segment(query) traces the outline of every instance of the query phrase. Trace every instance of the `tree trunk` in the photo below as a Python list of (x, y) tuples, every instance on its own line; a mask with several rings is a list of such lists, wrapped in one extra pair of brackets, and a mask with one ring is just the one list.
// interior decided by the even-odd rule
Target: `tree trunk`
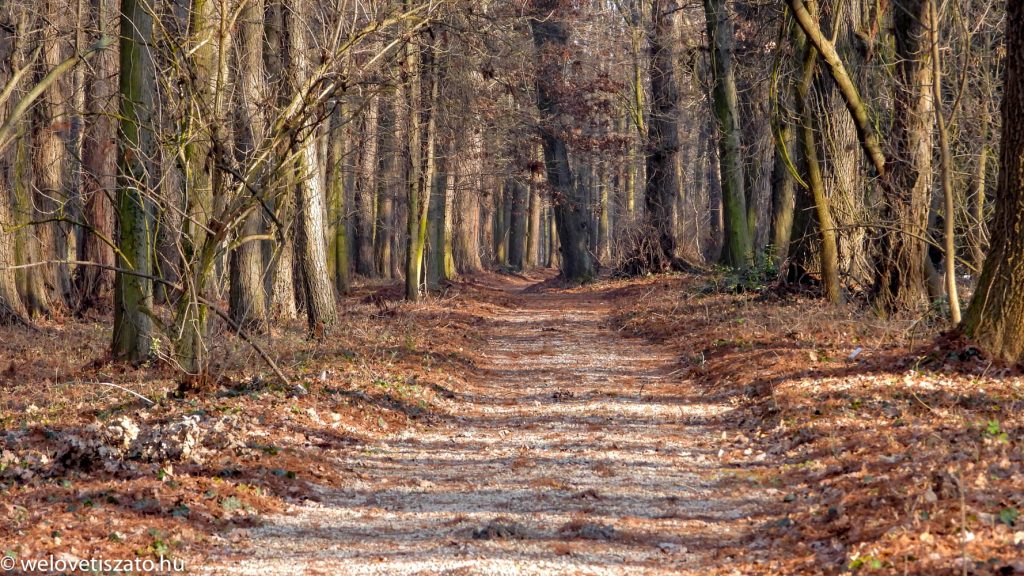
[(137, 364), (149, 357), (152, 338), (152, 281), (145, 276), (151, 275), (151, 214), (148, 181), (143, 159), (151, 157), (154, 146), (148, 127), (150, 113), (145, 104), (151, 101), (150, 89), (153, 71), (148, 48), (152, 32), (152, 19), (144, 3), (139, 0), (122, 0), (120, 26), (120, 115), (117, 186), (117, 198), (119, 266), (136, 274), (118, 271), (115, 276), (114, 305), (114, 326), (111, 355)]
[(770, 250), (773, 263), (780, 268), (788, 257), (794, 217), (796, 182), (792, 172), (794, 152), (794, 129), (787, 120), (778, 117), (776, 150), (774, 155), (772, 181), (772, 210), (770, 232)]
[[(356, 271), (359, 275), (370, 277), (375, 276), (378, 271), (383, 273), (390, 269), (390, 262), (380, 262), (375, 266), (375, 206), (378, 196), (378, 187), (385, 189), (378, 182), (378, 127), (380, 123), (380, 97), (374, 94), (369, 94), (364, 109), (362, 136), (362, 146), (356, 183), (355, 202)], [(384, 232), (378, 231), (377, 236)]]
[[(265, 137), (266, 123), (264, 108), (268, 103), (265, 85), (263, 50), (265, 7), (263, 0), (248, 0), (241, 9), (238, 26), (238, 79), (239, 117), (236, 134), (241, 162), (256, 150), (259, 142)], [(268, 310), (264, 285), (264, 264), (262, 242), (246, 239), (264, 233), (263, 218), (263, 203), (267, 198), (256, 198), (251, 201), (254, 206), (243, 222), (239, 235), (241, 243), (231, 251), (229, 262), (230, 273), (229, 310), (232, 320), (249, 331), (264, 332), (268, 325)]]
[[(839, 304), (843, 299), (838, 276), (838, 249), (835, 229), (828, 197), (826, 193), (819, 158), (815, 124), (810, 104), (810, 92), (815, 72), (818, 53), (802, 39), (797, 44), (802, 48), (803, 62), (800, 79), (796, 88), (796, 107), (800, 119), (799, 134), (811, 197), (814, 203), (816, 220), (820, 236), (819, 262), (824, 294), (829, 303)], [(815, 2), (810, 0), (811, 13), (816, 15)], [(802, 37), (803, 33), (797, 29), (797, 35)]]
[(200, 375), (205, 372), (207, 364), (206, 345), (209, 291), (212, 287), (214, 270), (219, 252), (219, 241), (209, 225), (216, 209), (215, 203), (223, 200), (226, 190), (225, 176), (217, 164), (217, 159), (228, 136), (226, 108), (228, 74), (227, 55), (230, 49), (229, 6), (225, 0), (194, 0), (190, 12), (192, 36), (189, 42), (195, 81), (186, 98), (187, 110), (184, 130), (185, 212), (187, 220), (182, 239), (184, 258), (182, 265), (184, 291), (177, 304), (174, 333), (176, 358), (182, 370), (189, 374)]
[[(325, 212), (324, 186), (321, 176), (316, 131), (307, 130), (300, 136), (297, 162), (298, 184), (297, 210), (296, 215), (295, 256), (302, 275), (302, 292), (304, 296), (308, 328), (313, 337), (322, 337), (327, 329), (337, 323), (338, 317), (334, 291), (327, 265), (327, 253), (324, 216)], [(313, 6), (311, 0), (299, 0), (292, 3), (292, 10), (287, 19), (288, 36), (291, 43), (289, 53), (292, 60), (292, 72), (297, 75), (299, 85), (309, 78), (312, 66), (310, 46), (307, 37)]]
[(540, 240), (542, 220), (541, 216), (542, 212), (540, 193), (540, 172), (531, 168), (528, 192), (529, 198), (529, 207), (526, 255), (526, 266), (531, 267), (536, 267), (540, 265), (540, 256), (539, 249), (542, 245)]
[(334, 279), (335, 287), (340, 294), (348, 294), (351, 290), (351, 264), (349, 258), (349, 219), (347, 213), (347, 175), (344, 166), (347, 156), (347, 134), (343, 124), (345, 120), (345, 108), (339, 107), (332, 116), (328, 152), (327, 176), (330, 193), (330, 218), (333, 224), (333, 232), (332, 252), (334, 256)]
[(994, 358), (1009, 363), (1024, 363), (1024, 282), (1024, 125), (1019, 120), (1024, 117), (1024, 2), (1012, 1), (1007, 3), (1005, 78), (1002, 105), (1002, 134), (999, 177), (996, 191), (994, 215), (991, 221), (991, 248), (963, 322), (963, 332)]
[(734, 31), (725, 0), (704, 0), (704, 5), (712, 57), (713, 105), (719, 132), (719, 154), (724, 222), (724, 246), (721, 261), (727, 265), (744, 270), (753, 264), (753, 249), (748, 220), (744, 182), (740, 121), (735, 77), (732, 63), (734, 48)]
[[(111, 200), (115, 194), (117, 166), (116, 123), (117, 99), (117, 47), (113, 44), (96, 55), (93, 61), (95, 73), (89, 75), (85, 98), (88, 115), (83, 148), (82, 192), (85, 205), (85, 219), (91, 229), (85, 231), (77, 259), (111, 267), (115, 265), (114, 252), (110, 244), (114, 237), (114, 212)], [(113, 289), (114, 271), (96, 266), (81, 266), (76, 269), (75, 282), (78, 299), (76, 307), (79, 313), (92, 309), (109, 309)], [(100, 35), (108, 35), (116, 27), (117, 9), (115, 0), (98, 0), (95, 15)]]
[(510, 203), (510, 213), (508, 263), (511, 268), (517, 271), (521, 271), (526, 267), (527, 259), (527, 244), (529, 209), (528, 205), (530, 192), (529, 187), (523, 182), (514, 178), (510, 183), (511, 187), (509, 199)]
[(479, 128), (474, 128), (469, 138), (467, 163), (473, 167), (471, 172), (464, 174), (460, 173), (458, 180), (460, 184), (455, 194), (453, 221), (454, 229), (452, 249), (456, 271), (461, 274), (470, 274), (478, 272), (483, 268), (480, 255), (480, 211), (479, 200), (481, 192), (482, 150), (482, 134)]
[[(66, 134), (66, 95), (61, 81), (49, 85), (36, 103), (33, 121), (33, 160), (32, 217), (37, 222), (33, 227), (38, 243), (40, 261), (64, 260), (68, 258), (67, 239), (63, 223), (51, 220), (64, 217), (66, 205), (69, 201), (65, 170), (65, 144), (62, 136)], [(57, 27), (65, 20), (64, 10), (55, 0), (49, 0), (43, 3), (45, 11), (39, 36), (43, 64), (38, 70), (36, 79), (37, 83), (63, 60), (61, 49), (62, 31)], [(65, 308), (71, 291), (67, 264), (45, 264), (29, 270), (29, 275), (40, 275), (44, 291), (38, 298), (47, 312)]]
[(956, 259), (954, 228), (955, 221), (952, 159), (948, 132), (942, 104), (941, 75), (941, 66), (938, 31), (939, 21), (938, 8), (935, 0), (928, 0), (929, 24), (929, 38), (931, 49), (933, 79), (932, 86), (936, 126), (940, 141), (942, 182), (945, 218), (944, 222), (945, 274), (945, 286), (949, 304), (951, 321), (954, 326), (961, 322), (961, 314), (956, 279), (955, 265)]
[(883, 315), (916, 308), (926, 300), (926, 238), (931, 190), (933, 142), (933, 101), (930, 88), (933, 78), (930, 60), (927, 26), (928, 0), (909, 0), (893, 11), (896, 57), (893, 121), (890, 136), (892, 161), (882, 183), (883, 196), (882, 219), (891, 229), (881, 231), (876, 252), (878, 258), (872, 296), (875, 307)]
[(674, 265), (676, 248), (674, 209), (680, 185), (676, 168), (679, 150), (679, 91), (674, 72), (675, 64), (673, 46), (676, 41), (676, 19), (677, 3), (673, 0), (652, 0), (651, 13), (652, 22), (649, 37), (650, 74), (651, 82), (651, 100), (647, 126), (645, 146), (646, 184), (644, 197), (647, 222), (652, 232), (656, 235), (657, 251), (650, 254), (642, 254), (648, 268), (659, 272)]
[(574, 176), (569, 165), (568, 146), (557, 123), (563, 111), (558, 95), (558, 89), (564, 82), (565, 60), (568, 56), (568, 31), (565, 23), (552, 13), (558, 4), (557, 0), (532, 0), (539, 16), (530, 19), (539, 66), (537, 82), (537, 101), (540, 112), (540, 129), (548, 181), (553, 197), (556, 225), (560, 242), (561, 274), (564, 280), (575, 283), (587, 282), (595, 278), (597, 270), (588, 246), (589, 235), (586, 208), (580, 197)]

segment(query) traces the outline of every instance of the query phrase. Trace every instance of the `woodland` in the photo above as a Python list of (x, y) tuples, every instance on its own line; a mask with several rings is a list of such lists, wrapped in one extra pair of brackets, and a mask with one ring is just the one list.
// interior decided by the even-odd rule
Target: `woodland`
[(999, 0), (0, 0), (0, 568), (12, 573), (397, 574), (1024, 574), (1024, 1)]

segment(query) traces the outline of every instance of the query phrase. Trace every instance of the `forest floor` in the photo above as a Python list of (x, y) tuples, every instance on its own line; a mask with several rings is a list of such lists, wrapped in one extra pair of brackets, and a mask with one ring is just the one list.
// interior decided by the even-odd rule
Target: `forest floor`
[[(216, 380), (204, 391), (176, 398), (174, 372), (160, 361), (133, 370), (101, 360), (109, 335), (106, 318), (43, 322), (36, 331), (0, 328), (0, 553), (22, 558), (181, 558), (193, 574), (829, 574), (843, 572), (894, 574), (1024, 574), (1024, 389), (1019, 375), (995, 369), (969, 349), (941, 339), (925, 321), (879, 321), (853, 307), (829, 309), (813, 298), (730, 292), (712, 276), (669, 276), (562, 289), (547, 275), (528, 277), (482, 275), (422, 304), (399, 303), (397, 288), (373, 283), (343, 301), (341, 327), (321, 343), (306, 341), (299, 321), (272, 333), (269, 344), (290, 377), (311, 391), (300, 398), (274, 382), (245, 345), (226, 335), (213, 339)], [(151, 399), (144, 402), (102, 382), (126, 387)]]

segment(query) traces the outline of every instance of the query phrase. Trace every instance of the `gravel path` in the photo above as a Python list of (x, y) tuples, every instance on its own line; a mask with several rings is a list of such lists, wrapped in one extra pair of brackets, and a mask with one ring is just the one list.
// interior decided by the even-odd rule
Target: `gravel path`
[(729, 406), (705, 400), (678, 376), (677, 359), (659, 346), (624, 337), (608, 327), (609, 304), (594, 295), (522, 290), (511, 292), (509, 312), (484, 317), (479, 327), (486, 340), (476, 385), (470, 390), (456, 390), (455, 409), (442, 425), (390, 437), (367, 449), (326, 454), (324, 459), (360, 472), (345, 489), (325, 491), (320, 500), (265, 519), (265, 524), (235, 539), (229, 562), (206, 567), (207, 574), (660, 574), (699, 573), (728, 569), (732, 556), (747, 545), (745, 537), (766, 520), (758, 515), (767, 494), (736, 480), (734, 472), (748, 463), (730, 462), (728, 470), (719, 461), (719, 447), (732, 432), (728, 425)]

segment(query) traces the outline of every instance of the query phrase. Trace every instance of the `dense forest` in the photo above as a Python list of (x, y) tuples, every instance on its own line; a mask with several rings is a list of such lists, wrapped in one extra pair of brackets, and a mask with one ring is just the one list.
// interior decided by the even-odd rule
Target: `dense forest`
[[(289, 565), (346, 573), (379, 561), (381, 573), (1024, 573), (1024, 437), (1018, 422), (1024, 361), (1024, 4), (1020, 0), (0, 0), (0, 554), (21, 560), (76, 544), (75, 556), (188, 557), (191, 571), (289, 573)], [(504, 508), (480, 495), (561, 493), (607, 511), (602, 521), (558, 516), (561, 529), (545, 533), (527, 499)], [(297, 530), (268, 545), (284, 507), (320, 498), (335, 531)], [(377, 517), (362, 531), (344, 512), (376, 501), (384, 509), (445, 511), (449, 517), (399, 528)], [(121, 498), (104, 523), (130, 518), (149, 527), (93, 534), (80, 511), (89, 502)], [(403, 531), (484, 546), (451, 567)], [(839, 494), (817, 486), (794, 449), (837, 460), (823, 467), (822, 486), (860, 470)], [(240, 527), (237, 510), (268, 529), (248, 547), (218, 534)], [(881, 447), (846, 463), (838, 443), (902, 442), (898, 459)], [(420, 478), (411, 485), (431, 496), (368, 491), (381, 479)], [(578, 425), (599, 437), (533, 458)], [(853, 433), (847, 419), (870, 403), (880, 419)], [(953, 383), (938, 396), (914, 391), (923, 376)], [(729, 466), (728, 448), (704, 443), (741, 437), (746, 450)], [(27, 513), (66, 506), (62, 528)], [(586, 460), (596, 484), (576, 483), (573, 458)], [(503, 462), (489, 473), (468, 463), (486, 454)], [(968, 495), (963, 465), (985, 469)], [(740, 483), (764, 471), (747, 502)], [(476, 522), (454, 537), (437, 526)], [(907, 492), (885, 497), (870, 478)], [(740, 528), (729, 509), (763, 528)]]

